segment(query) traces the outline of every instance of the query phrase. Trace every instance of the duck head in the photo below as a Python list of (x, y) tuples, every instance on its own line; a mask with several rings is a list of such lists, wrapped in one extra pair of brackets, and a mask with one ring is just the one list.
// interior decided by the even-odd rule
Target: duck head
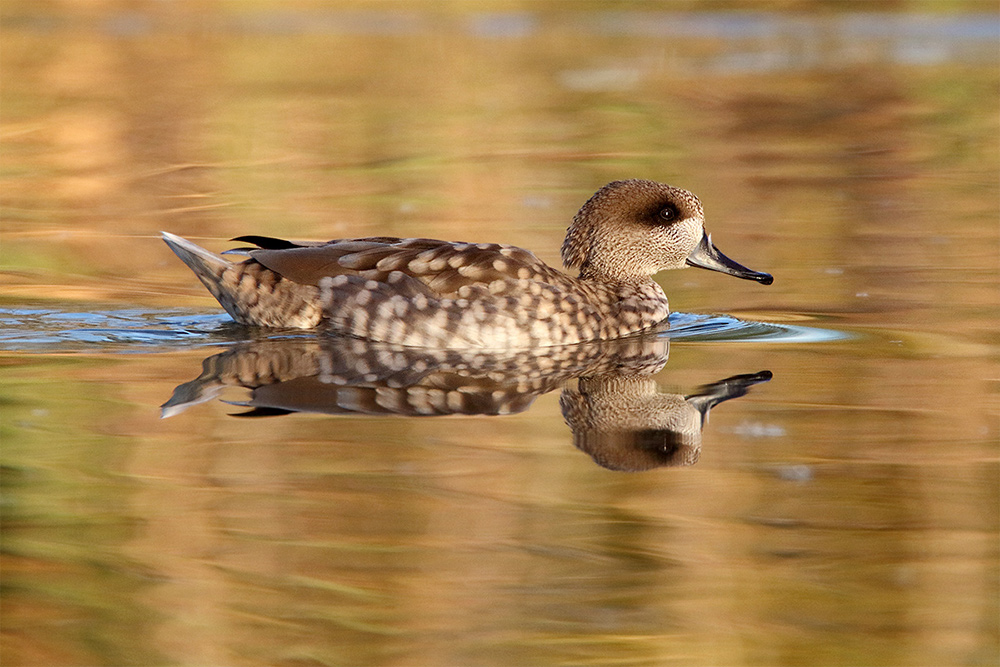
[(753, 271), (728, 258), (715, 247), (705, 229), (702, 204), (694, 194), (685, 190), (652, 181), (635, 179), (612, 182), (597, 191), (583, 206), (573, 219), (562, 247), (562, 259), (567, 268), (579, 268), (581, 278), (625, 282), (641, 282), (662, 270), (696, 266), (767, 284), (774, 281), (770, 274)]

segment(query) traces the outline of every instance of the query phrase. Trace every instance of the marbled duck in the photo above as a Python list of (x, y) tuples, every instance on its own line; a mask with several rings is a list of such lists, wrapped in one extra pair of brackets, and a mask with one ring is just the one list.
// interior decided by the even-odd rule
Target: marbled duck
[(605, 185), (586, 202), (571, 222), (561, 252), (565, 267), (579, 269), (579, 277), (573, 278), (543, 263), (527, 250), (500, 244), (450, 242), (418, 238), (376, 237), (315, 242), (293, 242), (262, 236), (242, 236), (233, 240), (257, 245), (227, 252), (250, 257), (237, 263), (165, 231), (163, 239), (193, 271), (235, 321), (251, 325), (306, 328), (323, 326), (334, 332), (371, 340), (418, 347), (510, 349), (557, 345), (623, 337), (646, 329), (664, 320), (669, 313), (667, 296), (651, 277), (661, 270), (697, 266), (770, 285), (773, 276), (751, 270), (722, 255), (705, 231), (702, 204), (695, 195), (685, 190), (646, 180), (622, 180)]

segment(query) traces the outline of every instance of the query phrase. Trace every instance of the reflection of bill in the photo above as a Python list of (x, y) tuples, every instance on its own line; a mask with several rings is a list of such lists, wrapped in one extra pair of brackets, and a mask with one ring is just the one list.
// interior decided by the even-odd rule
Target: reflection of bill
[(721, 402), (745, 395), (751, 386), (770, 380), (772, 375), (768, 370), (753, 374), (737, 375), (700, 388), (697, 393), (688, 396), (660, 393), (654, 380), (641, 376), (616, 376), (608, 375), (580, 378), (575, 389), (565, 389), (559, 401), (565, 418), (572, 429), (576, 446), (587, 453), (601, 466), (615, 470), (636, 471), (665, 466), (684, 466), (696, 464), (700, 454), (702, 429), (707, 420), (710, 409)]
[(697, 461), (702, 426), (711, 407), (725, 400), (743, 395), (751, 385), (771, 379), (770, 372), (737, 376), (708, 386), (692, 396), (659, 393), (651, 376), (662, 369), (668, 360), (669, 339), (660, 334), (567, 346), (496, 353), (410, 348), (335, 337), (317, 337), (248, 341), (204, 360), (201, 376), (176, 388), (161, 410), (164, 417), (176, 415), (192, 405), (216, 398), (229, 386), (251, 390), (249, 400), (233, 403), (249, 409), (237, 416), (254, 417), (302, 413), (420, 416), (513, 414), (526, 410), (538, 396), (575, 381), (575, 386), (565, 388), (561, 401), (563, 413), (574, 434), (574, 443), (602, 466), (618, 470), (640, 470), (663, 465), (690, 465)]

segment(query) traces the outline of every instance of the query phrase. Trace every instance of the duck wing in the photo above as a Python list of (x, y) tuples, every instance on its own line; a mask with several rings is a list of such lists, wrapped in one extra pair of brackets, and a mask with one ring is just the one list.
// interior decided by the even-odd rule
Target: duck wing
[(321, 244), (301, 244), (268, 237), (249, 236), (233, 239), (256, 244), (258, 248), (248, 252), (252, 259), (284, 277), (297, 283), (316, 286), (324, 278), (345, 275), (383, 283), (389, 283), (391, 273), (399, 272), (422, 283), (429, 292), (441, 297), (456, 296), (462, 288), (480, 289), (496, 281), (525, 280), (560, 283), (568, 277), (545, 264), (529, 251), (510, 245), (460, 243), (421, 238), (376, 237), (336, 240)]

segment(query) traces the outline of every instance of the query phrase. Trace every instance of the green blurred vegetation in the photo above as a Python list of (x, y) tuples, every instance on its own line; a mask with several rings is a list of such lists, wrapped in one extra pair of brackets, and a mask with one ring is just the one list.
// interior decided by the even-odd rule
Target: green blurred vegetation
[(132, 442), (108, 431), (109, 410), (121, 412), (120, 400), (109, 400), (107, 384), (95, 391), (94, 382), (81, 378), (107, 366), (110, 361), (76, 358), (20, 359), (3, 358), (4, 382), (0, 391), (0, 489), (3, 499), (3, 626), (6, 637), (18, 637), (18, 642), (5, 642), (3, 653), (5, 664), (34, 664), (39, 660), (53, 664), (152, 664), (162, 662), (163, 656), (148, 639), (159, 613), (143, 604), (144, 592), (154, 583), (140, 563), (123, 556), (122, 549), (135, 535), (141, 520), (126, 510), (136, 483), (125, 474)]

